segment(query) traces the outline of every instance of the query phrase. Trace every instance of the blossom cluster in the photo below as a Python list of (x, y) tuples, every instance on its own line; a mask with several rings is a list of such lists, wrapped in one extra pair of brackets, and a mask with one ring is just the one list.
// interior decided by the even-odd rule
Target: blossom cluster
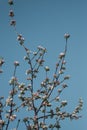
[[(14, 73), (12, 77), (9, 82), (9, 85), (12, 86), (12, 89), (10, 90), (8, 98), (7, 98), (5, 103), (6, 107), (10, 107), (9, 108), (6, 112), (6, 116), (5, 116), (8, 121), (7, 126), (5, 120), (1, 120), (0, 127), (3, 128), (6, 126), (8, 129), (11, 121), (12, 122), (16, 119), (18, 118), (16, 113), (18, 110), (19, 112), (21, 108), (23, 109), (27, 108), (26, 109), (30, 114), (32, 111), (33, 115), (32, 116), (26, 117), (23, 118), (23, 121), (26, 127), (26, 129), (32, 129), (30, 130), (37, 129), (35, 130), (44, 129), (48, 130), (50, 128), (54, 129), (55, 128), (61, 129), (60, 128), (60, 120), (63, 120), (67, 118), (74, 119), (78, 119), (82, 116), (78, 116), (78, 114), (82, 108), (83, 104), (83, 103), (82, 99), (79, 100), (79, 104), (78, 105), (72, 113), (70, 113), (62, 110), (68, 105), (68, 104), (67, 100), (61, 100), (61, 97), (60, 97), (65, 88), (69, 87), (68, 86), (66, 82), (66, 81), (70, 79), (70, 75), (65, 75), (66, 65), (65, 57), (66, 55), (66, 46), (67, 42), (66, 40), (65, 48), (64, 52), (60, 53), (58, 57), (58, 60), (56, 64), (52, 80), (51, 78), (50, 80), (49, 73), (51, 70), (52, 69), (48, 66), (44, 66), (44, 61), (45, 63), (44, 56), (47, 51), (45, 47), (39, 46), (37, 47), (37, 51), (33, 52), (29, 49), (25, 47), (24, 42), (22, 35), (18, 35), (17, 39), (23, 47), (26, 52), (26, 56), (24, 56), (24, 60), (26, 61), (28, 65), (28, 69), (26, 70), (26, 74), (27, 78), (26, 79), (28, 82), (28, 84), (24, 83), (19, 83), (18, 79), (16, 75), (17, 67), (21, 64), (17, 61), (15, 61), (14, 64)], [(40, 68), (44, 68), (43, 70), (45, 71), (46, 75), (44, 79), (44, 80), (41, 81), (40, 86), (36, 87), (34, 85), (34, 81), (37, 80), (38, 75), (40, 71)], [(46, 122), (49, 117), (52, 120), (56, 119), (56, 122), (47, 124)], [(20, 100), (20, 104), (17, 104), (15, 101), (15, 97), (19, 99), (17, 100)], [(0, 61), (1, 67), (4, 62), (4, 60), (2, 60)], [(68, 33), (66, 36), (64, 35), (65, 38), (69, 38)], [(1, 107), (3, 110), (3, 105), (1, 101)], [(39, 106), (35, 105), (39, 103)], [(53, 107), (54, 103), (56, 105)], [(3, 112), (2, 110), (1, 114), (2, 116), (2, 112)], [(55, 93), (55, 95), (52, 94)]]
[[(10, 11), (9, 12), (9, 17), (11, 18), (10, 25), (13, 26), (17, 34), (17, 40), (19, 43), (24, 49), (26, 53), (24, 57), (24, 61), (27, 65), (29, 67), (25, 70), (26, 78), (25, 82), (19, 82), (19, 80), (16, 74), (17, 70), (17, 68), (21, 66), (20, 65), (19, 61), (14, 61), (14, 71), (12, 76), (10, 80), (9, 81), (10, 91), (9, 91), (7, 99), (4, 99), (4, 96), (0, 97), (0, 129), (3, 130), (3, 129), (8, 130), (10, 129), (10, 124), (14, 122), (15, 127), (14, 130), (18, 130), (19, 126), (20, 123), (24, 123), (26, 130), (38, 130), (42, 129), (44, 130), (53, 129), (57, 129), (59, 130), (61, 128), (60, 121), (69, 118), (70, 120), (75, 119), (79, 119), (81, 116), (78, 115), (81, 110), (82, 110), (83, 105), (83, 101), (80, 97), (78, 104), (75, 109), (71, 113), (64, 110), (66, 109), (63, 108), (68, 107), (68, 102), (66, 99), (62, 99), (61, 96), (64, 90), (68, 87), (67, 80), (71, 79), (70, 78), (70, 75), (66, 75), (65, 70), (66, 72), (66, 61), (67, 45), (67, 41), (70, 37), (70, 33), (65, 33), (64, 37), (66, 41), (64, 51), (59, 54), (53, 75), (50, 78), (49, 74), (52, 69), (49, 66), (45, 65), (45, 61), (44, 57), (47, 52), (46, 48), (41, 46), (38, 46), (36, 51), (34, 52), (25, 46), (25, 40), (22, 34), (18, 33), (16, 29), (16, 21), (14, 18), (15, 14), (12, 8), (14, 4), (14, 0), (8, 0), (8, 2), (11, 7)], [(40, 75), (39, 75), (41, 68), (44, 72), (45, 76), (43, 80), (39, 83), (38, 79)], [(27, 112), (27, 116), (20, 118), (18, 117), (17, 112), (22, 112), (23, 109)], [(4, 63), (4, 59), (2, 57), (0, 60), (0, 73), (2, 73), (2, 72), (1, 68)], [(14, 121), (18, 121), (15, 125)], [(49, 117), (51, 121), (52, 122), (49, 121), (48, 123)], [(37, 82), (38, 86), (34, 83)]]

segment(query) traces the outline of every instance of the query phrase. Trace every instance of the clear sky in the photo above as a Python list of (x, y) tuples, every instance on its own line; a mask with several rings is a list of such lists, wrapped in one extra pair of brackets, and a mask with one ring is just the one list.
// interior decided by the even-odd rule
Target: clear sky
[[(77, 130), (75, 129), (82, 130), (82, 129), (86, 130), (87, 124), (87, 68), (87, 34), (87, 1), (85, 0), (25, 0), (27, 1), (21, 0), (16, 0), (14, 6), (15, 18), (17, 22), (17, 29), (19, 33), (22, 33), (25, 38), (25, 43), (27, 47), (34, 51), (38, 45), (41, 45), (47, 48), (48, 51), (46, 55), (46, 64), (49, 65), (53, 72), (55, 65), (56, 62), (58, 58), (58, 54), (64, 49), (65, 42), (64, 38), (64, 34), (68, 32), (71, 36), (68, 42), (68, 51), (66, 59), (67, 63), (67, 73), (71, 75), (71, 79), (68, 82), (69, 86), (65, 92), (63, 93), (63, 97), (68, 100), (68, 109), (72, 111), (78, 102), (79, 97), (82, 97), (84, 102), (84, 106), (82, 111), (81, 113), (82, 117), (80, 120), (74, 121), (65, 121), (61, 122), (62, 126), (61, 130)], [(4, 57), (6, 63), (4, 64), (3, 68), (4, 72), (1, 77), (1, 74), (0, 77), (0, 95), (4, 95), (7, 96), (7, 92), (9, 88), (8, 82), (13, 73), (13, 62), (18, 59), (21, 64), (21, 65), (17, 73), (21, 81), (24, 80), (24, 66), (23, 57), (25, 54), (23, 48), (21, 48), (16, 39), (16, 35), (14, 32), (12, 27), (10, 27), (9, 23), (10, 19), (8, 15), (9, 14), (9, 10), (10, 8), (6, 0), (1, 0), (0, 3), (0, 56)]]

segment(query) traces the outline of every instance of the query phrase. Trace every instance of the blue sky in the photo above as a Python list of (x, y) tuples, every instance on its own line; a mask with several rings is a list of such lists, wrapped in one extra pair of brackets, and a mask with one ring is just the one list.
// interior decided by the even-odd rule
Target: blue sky
[[(69, 104), (68, 105), (69, 110), (73, 110), (73, 109), (76, 105), (80, 96), (81, 97), (83, 98), (84, 104), (83, 110), (81, 113), (83, 117), (80, 120), (76, 121), (71, 121), (73, 122), (67, 121), (61, 122), (62, 126), (61, 130), (68, 129), (66, 130), (80, 129), (78, 130), (86, 129), (87, 112), (87, 71), (86, 73), (87, 62), (86, 58), (87, 54), (87, 28), (86, 30), (87, 22), (87, 18), (86, 14), (87, 10), (87, 1), (85, 0), (65, 0), (67, 1), (61, 0), (25, 0), (27, 1), (22, 0), (18, 0), (17, 2), (16, 0), (13, 8), (15, 13), (15, 18), (17, 22), (17, 29), (19, 33), (22, 33), (25, 39), (25, 43), (27, 47), (34, 51), (38, 45), (41, 45), (47, 48), (46, 61), (46, 65), (49, 65), (53, 72), (58, 56), (61, 51), (63, 51), (65, 43), (64, 37), (64, 33), (70, 33), (71, 36), (68, 42), (68, 51), (66, 59), (67, 63), (67, 73), (71, 75), (71, 79), (68, 81), (69, 87), (63, 94), (63, 97), (68, 100)], [(8, 15), (9, 14), (9, 10), (10, 8), (8, 4), (5, 0), (0, 1), (0, 7), (1, 11), (0, 16), (0, 55), (4, 57), (6, 63), (4, 64), (3, 68), (4, 72), (0, 78), (1, 85), (0, 86), (1, 87), (0, 91), (0, 95), (3, 95), (2, 94), (7, 96), (7, 92), (9, 89), (8, 81), (12, 75), (13, 71), (13, 62), (18, 59), (21, 64), (20, 68), (18, 69), (17, 73), (20, 78), (21, 81), (24, 80), (24, 74), (25, 70), (24, 66), (23, 57), (25, 54), (23, 48), (21, 48), (16, 39), (16, 35), (14, 32), (12, 27), (10, 27), (9, 23), (10, 19)]]

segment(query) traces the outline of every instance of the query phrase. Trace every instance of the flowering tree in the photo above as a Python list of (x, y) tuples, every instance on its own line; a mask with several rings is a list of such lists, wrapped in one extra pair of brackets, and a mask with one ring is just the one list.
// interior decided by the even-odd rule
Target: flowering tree
[[(28, 65), (28, 69), (26, 70), (27, 78), (27, 86), (26, 84), (25, 86), (26, 80), (25, 83), (20, 83), (16, 74), (17, 69), (20, 64), (17, 60), (14, 63), (14, 72), (12, 77), (9, 82), (10, 87), (11, 85), (11, 89), (10, 91), (7, 100), (6, 98), (5, 100), (3, 96), (0, 97), (0, 130), (8, 130), (12, 127), (9, 126), (13, 123), (15, 128), (14, 129), (14, 130), (18, 130), (19, 126), (21, 122), (25, 125), (25, 129), (28, 130), (39, 130), (41, 129), (46, 130), (51, 129), (51, 130), (55, 129), (59, 130), (61, 128), (60, 123), (60, 121), (66, 119), (66, 118), (75, 119), (79, 119), (81, 116), (78, 115), (79, 111), (82, 109), (83, 103), (82, 99), (79, 99), (79, 103), (74, 110), (70, 113), (65, 111), (64, 109), (67, 105), (67, 101), (60, 98), (61, 93), (69, 86), (66, 84), (66, 80), (67, 80), (71, 77), (68, 75), (63, 75), (66, 73), (64, 73), (66, 69), (66, 63), (65, 59), (67, 51), (67, 43), (70, 36), (67, 32), (64, 36), (65, 40), (65, 48), (63, 52), (59, 54), (58, 60), (56, 64), (54, 73), (51, 79), (49, 78), (48, 74), (51, 69), (47, 66), (44, 67), (44, 56), (47, 51), (45, 47), (39, 46), (37, 47), (37, 51), (33, 52), (28, 48), (25, 46), (24, 41), (25, 41), (23, 36), (17, 32), (16, 27), (16, 20), (14, 20), (14, 12), (11, 8), (9, 15), (11, 19), (10, 25), (14, 27), (15, 30), (17, 35), (17, 39), (19, 43), (24, 49), (26, 53), (26, 55), (24, 58), (26, 62)], [(38, 81), (37, 77), (40, 72), (40, 68), (44, 68), (45, 74), (44, 80), (42, 80), (41, 84), (38, 85), (36, 88), (34, 82), (36, 79), (37, 83)], [(17, 114), (17, 113), (22, 111), (23, 109), (27, 110), (28, 116), (23, 117), (20, 119)], [(2, 73), (2, 66), (4, 63), (4, 59), (0, 57), (0, 73)], [(13, 4), (14, 4), (13, 0), (9, 0), (8, 2), (12, 9)], [(15, 125), (15, 120), (17, 121)], [(55, 95), (53, 94), (55, 91)], [(16, 101), (20, 100), (19, 101), (19, 102)]]

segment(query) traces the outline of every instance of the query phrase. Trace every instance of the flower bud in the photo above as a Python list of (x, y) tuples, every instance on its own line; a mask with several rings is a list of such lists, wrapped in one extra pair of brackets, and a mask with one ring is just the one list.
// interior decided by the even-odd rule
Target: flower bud
[(8, 0), (9, 5), (13, 5), (13, 0)]
[(70, 75), (68, 75), (64, 77), (64, 80), (66, 80), (70, 79)]
[(19, 66), (20, 65), (18, 61), (15, 61), (14, 64), (14, 66)]
[(50, 69), (47, 65), (45, 68), (46, 71), (50, 71)]
[(9, 15), (11, 17), (15, 16), (14, 15), (14, 14), (13, 10), (10, 10)]
[(16, 21), (15, 20), (11, 20), (10, 24), (11, 26), (15, 26), (16, 25)]
[(65, 58), (65, 53), (60, 53), (59, 57), (61, 60), (64, 56)]
[(64, 35), (65, 40), (66, 38), (67, 40), (70, 36), (70, 34), (66, 33)]

